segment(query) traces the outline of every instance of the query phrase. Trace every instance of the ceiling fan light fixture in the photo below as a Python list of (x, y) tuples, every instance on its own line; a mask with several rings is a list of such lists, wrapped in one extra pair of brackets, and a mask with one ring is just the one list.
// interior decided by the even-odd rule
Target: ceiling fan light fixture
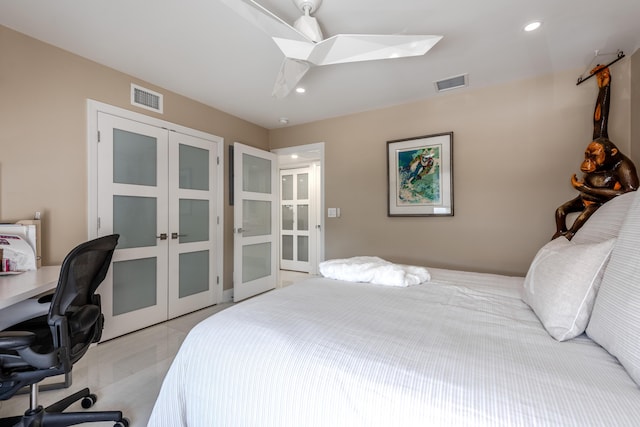
[(537, 30), (542, 24), (542, 22), (540, 21), (533, 21), (523, 27), (525, 28), (523, 28), (525, 32), (531, 32)]

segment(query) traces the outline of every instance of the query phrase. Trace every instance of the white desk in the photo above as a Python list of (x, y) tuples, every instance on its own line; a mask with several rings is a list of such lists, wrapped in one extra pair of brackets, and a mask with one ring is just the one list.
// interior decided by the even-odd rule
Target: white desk
[(2, 309), (19, 302), (51, 290), (55, 288), (59, 279), (60, 266), (45, 266), (35, 270), (26, 272), (16, 275), (12, 275), (0, 276), (0, 309)]

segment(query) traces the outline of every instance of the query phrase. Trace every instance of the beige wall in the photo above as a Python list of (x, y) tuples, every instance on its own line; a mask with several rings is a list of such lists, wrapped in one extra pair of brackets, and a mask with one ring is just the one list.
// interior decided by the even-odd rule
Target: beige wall
[[(520, 275), (525, 273), (533, 255), (555, 232), (554, 213), (558, 206), (576, 195), (569, 182), (571, 174), (578, 173), (585, 146), (591, 141), (593, 125), (592, 116), (598, 89), (594, 78), (578, 87), (575, 83), (582, 69), (487, 88), (459, 90), (426, 101), (270, 131), (271, 149), (325, 141), (325, 189), (326, 207), (341, 207), (341, 218), (326, 218), (326, 258), (362, 255), (378, 255), (397, 262)], [(454, 131), (454, 217), (387, 217), (387, 196), (386, 141), (450, 131)], [(612, 68), (613, 81), (609, 136), (625, 154), (630, 150), (630, 62), (627, 57)]]
[[(326, 219), (326, 258), (368, 254), (382, 256), (394, 261), (511, 274), (523, 274), (536, 251), (554, 233), (553, 213), (556, 207), (576, 194), (568, 182), (572, 173), (576, 173), (592, 130), (591, 118), (597, 93), (594, 79), (577, 87), (575, 83), (579, 70), (489, 88), (460, 90), (426, 101), (270, 131), (0, 26), (0, 157), (0, 220), (30, 218), (36, 210), (44, 213), (44, 264), (58, 264), (70, 248), (87, 238), (86, 98), (90, 98), (225, 138), (225, 171), (228, 163), (226, 146), (236, 140), (262, 148), (277, 148), (325, 141), (326, 206), (341, 208), (342, 218)], [(454, 182), (455, 216), (435, 218), (387, 218), (386, 140), (454, 131)], [(640, 113), (640, 53), (613, 66), (613, 91), (609, 135), (624, 153), (629, 153), (632, 141), (636, 159), (640, 154), (640, 130), (629, 122)], [(129, 105), (129, 90), (131, 81), (165, 94), (165, 114), (159, 115)], [(232, 209), (228, 204), (228, 185), (225, 181), (225, 266), (224, 289), (230, 289), (232, 280)]]
[[(237, 140), (261, 148), (268, 148), (268, 130), (121, 73), (0, 26), (0, 140), (0, 220), (7, 221), (33, 217), (35, 210), (43, 213), (43, 261), (44, 265), (60, 263), (70, 249), (87, 238), (87, 175), (86, 100), (89, 98), (223, 137), (225, 141), (225, 172), (228, 164), (226, 145)], [(130, 86), (132, 82), (164, 94), (164, 115), (130, 106)], [(224, 288), (230, 288), (232, 281), (232, 210), (227, 201), (228, 183), (225, 182), (225, 267)]]

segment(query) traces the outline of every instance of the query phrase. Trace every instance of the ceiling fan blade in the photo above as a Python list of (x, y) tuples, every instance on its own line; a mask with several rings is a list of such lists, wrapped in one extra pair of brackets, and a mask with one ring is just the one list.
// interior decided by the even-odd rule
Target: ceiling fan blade
[(374, 60), (398, 58), (423, 55), (444, 37), (437, 35), (374, 35), (340, 34), (326, 39), (315, 45), (307, 60), (315, 65), (324, 65)]
[(315, 43), (311, 42), (303, 42), (295, 40), (280, 38), (273, 37), (274, 42), (275, 42), (282, 52), (287, 58), (296, 59), (306, 61), (309, 57), (313, 51)]
[(283, 20), (256, 2), (251, 0), (219, 0), (224, 4), (254, 25), (273, 38), (292, 40), (300, 42), (310, 42), (312, 41), (303, 34)]
[(310, 64), (306, 62), (294, 59), (285, 58), (283, 62), (272, 93), (276, 98), (284, 98), (292, 91), (310, 68)]

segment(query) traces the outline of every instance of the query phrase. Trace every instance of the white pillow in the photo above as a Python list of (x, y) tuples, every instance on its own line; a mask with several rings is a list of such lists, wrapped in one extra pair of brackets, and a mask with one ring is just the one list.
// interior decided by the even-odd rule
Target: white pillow
[(530, 267), (525, 279), (523, 300), (531, 307), (551, 336), (559, 341), (571, 339), (583, 333), (589, 320), (598, 288), (602, 279), (602, 275), (609, 258), (615, 239), (610, 239), (603, 242), (591, 244), (575, 244), (563, 237), (560, 237), (551, 241), (539, 250)]
[(611, 255), (611, 259), (603, 278), (602, 285), (595, 302), (593, 313), (586, 331), (587, 335), (617, 358), (635, 382), (640, 386), (640, 240), (640, 191), (637, 196), (620, 231), (620, 236)]
[(611, 238), (618, 237), (619, 231), (635, 198), (636, 193), (632, 191), (613, 198), (601, 206), (586, 222), (576, 233), (571, 241), (578, 244), (587, 243), (597, 243)]

